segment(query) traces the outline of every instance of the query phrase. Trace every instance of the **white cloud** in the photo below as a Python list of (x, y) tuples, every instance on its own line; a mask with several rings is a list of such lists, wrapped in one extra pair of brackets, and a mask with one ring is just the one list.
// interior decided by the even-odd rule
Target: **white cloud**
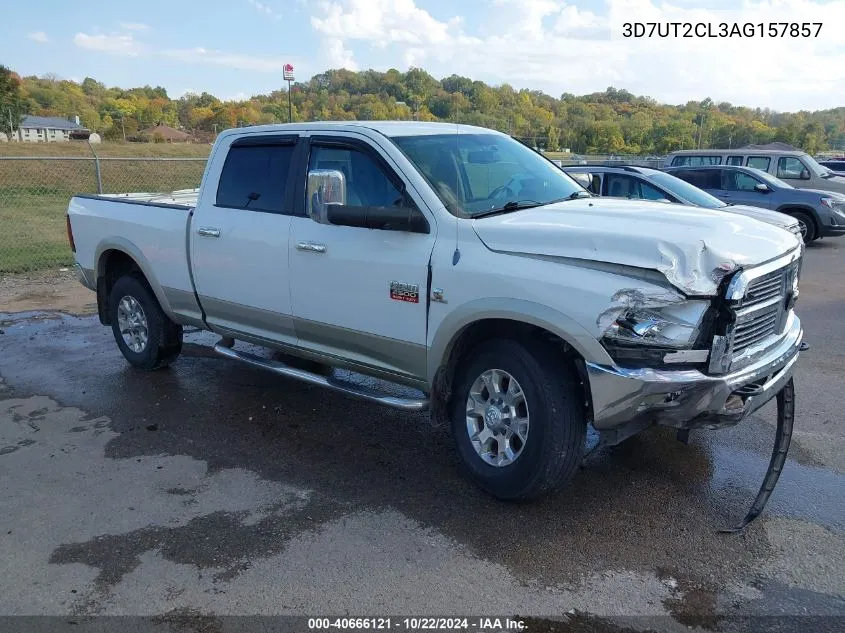
[(120, 22), (119, 24), (122, 29), (130, 31), (145, 31), (150, 29), (150, 27), (144, 23), (126, 22)]
[(45, 43), (49, 41), (47, 34), (43, 31), (35, 31), (27, 34), (27, 38), (36, 42), (41, 43)]
[(283, 65), (289, 60), (281, 57), (244, 54), (208, 49), (201, 47), (185, 49), (174, 49), (154, 50), (146, 46), (129, 34), (93, 34), (77, 33), (74, 38), (74, 43), (80, 48), (118, 55), (163, 57), (189, 63), (194, 63), (225, 67), (234, 69), (281, 74)]
[(128, 55), (137, 55), (143, 51), (143, 46), (132, 37), (134, 36), (127, 34), (113, 34), (109, 35), (101, 34), (97, 34), (91, 35), (80, 32), (74, 36), (74, 42), (78, 47), (90, 50), (99, 51), (113, 54)]
[(273, 8), (267, 4), (265, 4), (256, 0), (247, 0), (249, 4), (253, 6), (257, 11), (266, 15), (275, 17), (279, 19), (283, 16), (280, 14), (275, 12)]
[(325, 65), (329, 68), (336, 69), (343, 68), (351, 71), (355, 71), (359, 70), (359, 66), (354, 60), (352, 52), (345, 47), (342, 39), (338, 38), (327, 38), (323, 41), (324, 61)]
[[(456, 73), (488, 81), (542, 89), (556, 96), (564, 91), (579, 94), (602, 90), (611, 85), (674, 104), (704, 97), (781, 110), (812, 109), (841, 106), (845, 71), (845, 3), (819, 0), (747, 0), (719, 3), (723, 10), (714, 10), (715, 0), (674, 0), (606, 0), (603, 14), (581, 8), (572, 0), (488, 0), (488, 7), (471, 26), (459, 17), (437, 18), (419, 5), (423, 0), (328, 0), (311, 3), (311, 26), (323, 39), (327, 58), (335, 63), (370, 57), (375, 68), (386, 69), (401, 60), (407, 65), (422, 65), (437, 77)], [(820, 38), (627, 38), (619, 37), (622, 22), (732, 22), (756, 24), (782, 21), (823, 23)]]
[(221, 101), (228, 102), (240, 102), (248, 100), (252, 96), (245, 92), (241, 91), (231, 95), (220, 97)]
[(200, 47), (188, 49), (167, 49), (155, 54), (189, 63), (198, 63), (221, 66), (242, 70), (248, 70), (262, 72), (277, 72), (281, 74), (283, 65), (287, 60), (280, 57), (266, 56), (259, 56), (211, 50)]

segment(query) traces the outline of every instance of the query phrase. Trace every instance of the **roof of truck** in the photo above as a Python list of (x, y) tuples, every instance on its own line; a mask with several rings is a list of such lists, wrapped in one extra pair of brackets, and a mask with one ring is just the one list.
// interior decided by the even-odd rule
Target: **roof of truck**
[(317, 130), (324, 130), (328, 128), (351, 130), (358, 128), (364, 128), (378, 132), (388, 137), (445, 134), (474, 134), (485, 133), (502, 134), (494, 130), (475, 126), (459, 124), (436, 122), (402, 121), (318, 121), (298, 123), (252, 126), (227, 130), (224, 134), (253, 133), (276, 133), (288, 131)]

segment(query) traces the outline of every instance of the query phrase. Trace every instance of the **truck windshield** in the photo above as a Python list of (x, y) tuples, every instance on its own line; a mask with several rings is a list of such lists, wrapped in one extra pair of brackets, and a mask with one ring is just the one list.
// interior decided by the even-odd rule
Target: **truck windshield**
[(589, 195), (582, 187), (552, 163), (522, 144), (504, 135), (479, 133), (394, 136), (391, 140), (398, 146), (426, 179), (450, 212), (460, 217), (476, 217), (496, 211), (504, 212)]
[(807, 154), (802, 154), (801, 157), (804, 162), (815, 175), (824, 178), (830, 178), (834, 176), (830, 169), (821, 165), (812, 157)]

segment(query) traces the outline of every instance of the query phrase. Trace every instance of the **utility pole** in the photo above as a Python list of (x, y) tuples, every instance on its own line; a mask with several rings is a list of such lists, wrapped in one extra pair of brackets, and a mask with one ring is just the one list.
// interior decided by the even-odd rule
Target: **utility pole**
[(124, 121), (124, 116), (121, 116), (121, 122), (123, 139), (124, 143), (126, 140), (125, 128)]
[(12, 114), (11, 108), (9, 108), (8, 111), (9, 116), (10, 132), (10, 140), (13, 134), (14, 136), (14, 130)]

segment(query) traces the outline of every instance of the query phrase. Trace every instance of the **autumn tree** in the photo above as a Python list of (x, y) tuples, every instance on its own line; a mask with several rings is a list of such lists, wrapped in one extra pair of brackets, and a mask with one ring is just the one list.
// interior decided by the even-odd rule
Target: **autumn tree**
[(17, 129), (20, 121), (27, 112), (28, 108), (22, 94), (20, 77), (5, 66), (0, 65), (0, 130), (10, 134)]

